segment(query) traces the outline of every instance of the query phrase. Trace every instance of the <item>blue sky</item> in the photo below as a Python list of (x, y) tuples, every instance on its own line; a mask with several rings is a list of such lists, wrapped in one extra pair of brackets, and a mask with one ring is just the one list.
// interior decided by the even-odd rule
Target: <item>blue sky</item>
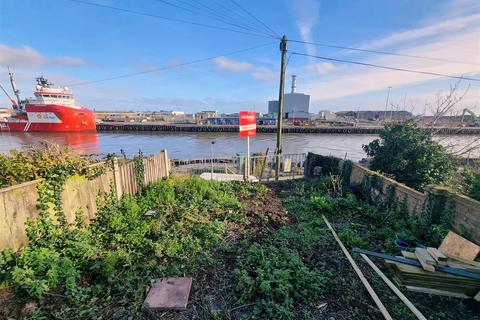
[[(0, 0), (0, 82), (7, 86), (6, 65), (12, 65), (24, 97), (31, 94), (35, 77), (42, 74), (58, 85), (70, 85), (80, 103), (94, 109), (179, 110), (190, 112), (202, 109), (214, 109), (224, 112), (233, 112), (243, 109), (267, 110), (267, 100), (277, 98), (280, 57), (277, 40), (174, 22), (92, 6), (68, 0)], [(464, 61), (468, 64), (371, 54), (293, 43), (289, 43), (289, 51), (425, 71), (480, 78), (480, 2), (468, 0), (444, 1), (435, 0), (357, 1), (285, 0), (237, 1), (277, 33), (286, 35), (291, 39)], [(298, 91), (312, 95), (311, 111), (384, 109), (388, 85), (392, 87), (390, 101), (395, 107), (421, 113), (429, 111), (440, 91), (444, 93), (457, 81), (431, 76), (377, 69), (292, 55), (288, 62), (287, 75), (298, 74)], [(88, 2), (242, 31), (246, 31), (218, 20), (200, 4), (230, 16), (226, 21), (259, 29), (263, 28), (230, 0), (84, 0)], [(480, 83), (463, 81), (459, 84), (461, 94), (468, 89), (457, 110), (468, 107), (480, 112)], [(108, 81), (81, 85), (75, 84), (164, 67), (176, 68)], [(177, 68), (176, 65), (214, 56), (218, 58)], [(266, 46), (231, 55), (225, 53), (261, 45)], [(0, 105), (8, 107), (8, 100), (1, 95)], [(175, 4), (181, 8), (170, 6), (166, 2)], [(288, 91), (290, 84), (289, 77), (286, 86)]]

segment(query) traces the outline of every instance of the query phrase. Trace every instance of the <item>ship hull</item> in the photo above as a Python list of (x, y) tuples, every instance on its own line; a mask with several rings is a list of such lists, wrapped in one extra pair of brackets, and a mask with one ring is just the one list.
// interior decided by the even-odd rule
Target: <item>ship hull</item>
[(65, 132), (96, 131), (96, 122), (94, 112), (88, 109), (80, 109), (72, 108), (60, 105), (51, 104), (47, 105), (38, 105), (26, 104), (25, 109), (26, 113), (15, 117), (7, 118), (5, 122), (0, 122), (0, 131), (5, 132)]

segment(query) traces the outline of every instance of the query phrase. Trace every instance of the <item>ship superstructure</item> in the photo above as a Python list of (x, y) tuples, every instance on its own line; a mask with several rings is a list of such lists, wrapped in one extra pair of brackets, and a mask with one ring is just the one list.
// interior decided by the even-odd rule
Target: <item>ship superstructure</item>
[(0, 122), (0, 131), (22, 131), (26, 132), (39, 131), (96, 131), (95, 115), (93, 111), (82, 107), (77, 104), (71, 91), (66, 87), (56, 87), (42, 76), (37, 78), (37, 82), (34, 93), (34, 97), (23, 100), (20, 99), (20, 93), (16, 86), (13, 74), (9, 69), (10, 80), (16, 99), (12, 98), (2, 86), (2, 89), (12, 102), (12, 106), (14, 113), (13, 117), (8, 117), (2, 122)]

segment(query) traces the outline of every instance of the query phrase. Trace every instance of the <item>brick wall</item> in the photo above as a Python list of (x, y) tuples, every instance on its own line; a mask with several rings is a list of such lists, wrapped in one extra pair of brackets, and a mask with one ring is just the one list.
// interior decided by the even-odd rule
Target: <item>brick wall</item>
[[(405, 185), (366, 168), (358, 164), (352, 162), (350, 178), (350, 185), (362, 183), (366, 177), (370, 177), (375, 176), (382, 181), (382, 193), (385, 197), (388, 193), (389, 186), (394, 186), (396, 199), (400, 201), (406, 200), (410, 212), (415, 214), (420, 215), (425, 204), (432, 197), (441, 198), (454, 202), (455, 214), (452, 220), (452, 230), (458, 233), (471, 235), (468, 239), (480, 245), (480, 202), (464, 195), (458, 194), (447, 188), (436, 186), (430, 186), (426, 192), (421, 192), (413, 189)], [(309, 153), (307, 157), (305, 172), (307, 178), (313, 178), (315, 171), (325, 173), (342, 173), (344, 166), (344, 161), (337, 158), (321, 156)], [(332, 163), (338, 163), (338, 170), (331, 170)], [(315, 167), (321, 167), (323, 163), (328, 170), (315, 170)]]

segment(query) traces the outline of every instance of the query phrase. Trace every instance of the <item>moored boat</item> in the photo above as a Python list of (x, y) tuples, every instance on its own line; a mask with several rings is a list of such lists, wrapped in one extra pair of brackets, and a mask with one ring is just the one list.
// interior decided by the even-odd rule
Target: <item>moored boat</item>
[(0, 124), (0, 131), (8, 131), (12, 132), (19, 131), (29, 132), (40, 131), (46, 132), (51, 131), (96, 131), (96, 122), (95, 115), (93, 111), (76, 104), (74, 96), (67, 87), (56, 87), (43, 77), (38, 77), (33, 98), (21, 100), (12, 73), (9, 72), (12, 86), (16, 99), (11, 98), (3, 87), (1, 88), (11, 101), (14, 113), (11, 117), (6, 117)]

